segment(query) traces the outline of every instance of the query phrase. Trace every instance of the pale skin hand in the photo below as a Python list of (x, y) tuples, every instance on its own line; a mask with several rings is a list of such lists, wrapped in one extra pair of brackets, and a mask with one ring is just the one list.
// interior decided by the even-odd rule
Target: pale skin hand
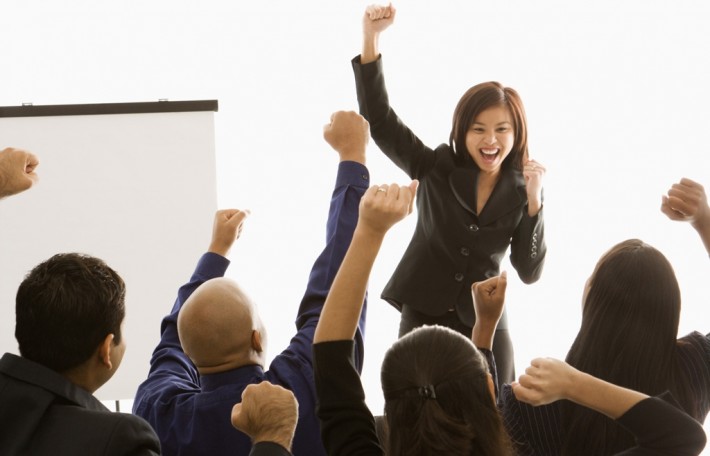
[(339, 153), (341, 161), (354, 161), (364, 165), (366, 161), (366, 147), (369, 140), (369, 123), (359, 114), (353, 111), (337, 111), (331, 115), (330, 122), (323, 127), (323, 137), (328, 144)]
[(504, 270), (500, 276), (493, 277), (481, 282), (476, 282), (472, 284), (471, 289), (476, 320), (472, 332), (472, 341), (477, 347), (481, 348), (492, 349), (494, 335), (498, 322), (502, 316), (505, 300), (505, 293), (507, 286), (507, 274)]
[(383, 237), (391, 227), (412, 212), (418, 181), (414, 180), (407, 186), (402, 186), (395, 184), (374, 186), (370, 187), (360, 201), (358, 225), (355, 230), (366, 231)]
[(705, 191), (702, 185), (687, 178), (682, 178), (680, 182), (672, 185), (667, 194), (662, 197), (661, 211), (671, 220), (678, 221), (689, 222), (694, 229), (698, 232), (705, 246), (707, 252), (710, 254), (710, 209)]
[(618, 419), (632, 407), (642, 400), (648, 398), (646, 394), (617, 386), (582, 372), (562, 361), (550, 358), (538, 358), (533, 360), (523, 375), (519, 376), (519, 381), (512, 384), (514, 394), (518, 400), (536, 406), (548, 404), (562, 399), (566, 399), (604, 414), (613, 419)]
[(0, 151), (0, 198), (17, 194), (30, 188), (39, 180), (35, 170), (39, 164), (38, 158), (30, 152), (23, 150), (9, 147)]
[(525, 182), (528, 201), (528, 215), (532, 217), (536, 216), (542, 207), (542, 181), (547, 169), (541, 164), (534, 160), (527, 160), (523, 168), (523, 174)]
[(390, 26), (394, 20), (396, 11), (391, 3), (388, 5), (371, 5), (367, 7), (363, 19), (363, 47), (361, 55), (361, 65), (375, 61), (379, 56), (379, 47), (378, 42), (380, 33)]
[(242, 402), (235, 405), (232, 410), (231, 422), (234, 427), (249, 436), (254, 444), (261, 442), (275, 442), (290, 451), (298, 418), (298, 404), (297, 400), (292, 392), (278, 385), (274, 385), (267, 381), (261, 383), (248, 385), (242, 393)]
[(208, 251), (226, 257), (235, 241), (240, 237), (245, 219), (251, 214), (249, 210), (227, 209), (217, 211), (214, 218), (212, 239)]
[(366, 191), (360, 202), (358, 223), (355, 229), (351, 244), (345, 256), (327, 297), (315, 332), (314, 343), (339, 340), (352, 340), (356, 332), (370, 273), (386, 232), (396, 223), (412, 212), (418, 181), (414, 180), (409, 186), (390, 185), (374, 186)]

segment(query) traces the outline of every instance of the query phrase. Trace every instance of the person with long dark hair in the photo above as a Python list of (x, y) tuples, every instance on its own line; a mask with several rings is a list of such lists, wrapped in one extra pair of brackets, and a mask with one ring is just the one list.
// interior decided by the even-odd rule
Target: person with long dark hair
[[(529, 159), (526, 116), (520, 96), (516, 91), (497, 82), (485, 82), (472, 87), (464, 93), (455, 109), (448, 142), (433, 149), (425, 145), (401, 120), (390, 105), (384, 80), (383, 65), (378, 45), (379, 35), (393, 23), (396, 11), (391, 4), (387, 6), (373, 5), (367, 8), (363, 20), (363, 52), (352, 60), (360, 112), (370, 122), (371, 136), (378, 146), (392, 161), (412, 178), (420, 181), (417, 200), (418, 218), (412, 240), (392, 276), (382, 292), (382, 298), (401, 311), (399, 337), (420, 326), (437, 324), (449, 327), (468, 337), (475, 322), (469, 288), (471, 284), (499, 274), (501, 262), (509, 248), (511, 263), (524, 283), (535, 283), (541, 276), (546, 254), (543, 215), (542, 181), (546, 168), (537, 161)], [(501, 383), (514, 380), (513, 347), (505, 314), (496, 333), (494, 349)]]
[[(497, 408), (495, 398), (495, 361), (491, 352), (496, 326), (503, 312), (507, 277), (505, 273), (474, 284), (471, 289), (473, 306), (476, 318), (470, 339), (443, 326), (425, 326), (414, 330), (396, 341), (386, 353), (381, 370), (382, 387), (385, 399), (384, 430), (378, 435), (375, 419), (365, 403), (365, 395), (355, 362), (355, 337), (371, 269), (387, 230), (410, 211), (416, 187), (414, 183), (403, 188), (397, 185), (372, 187), (363, 195), (353, 239), (327, 297), (314, 337), (314, 375), (322, 440), (328, 454), (333, 456), (364, 455), (464, 455), (513, 456), (514, 450)], [(520, 399), (537, 405), (567, 399), (614, 419), (637, 437), (638, 445), (623, 455), (696, 455), (705, 443), (702, 427), (685, 413), (660, 399), (613, 385), (577, 370), (562, 361), (537, 358), (515, 386)]]
[[(702, 423), (710, 410), (710, 339), (704, 334), (694, 332), (678, 339), (678, 332), (681, 304), (680, 290), (671, 264), (657, 249), (637, 239), (629, 239), (614, 246), (601, 257), (585, 287), (581, 328), (565, 360), (577, 369), (618, 385), (652, 395), (659, 395), (668, 390), (683, 411)], [(514, 388), (506, 386), (502, 391), (503, 412), (513, 440), (519, 443), (519, 455), (608, 455), (633, 446), (634, 437), (611, 420), (571, 403), (556, 403), (536, 409), (515, 400)], [(710, 254), (710, 211), (703, 186), (685, 178), (672, 186), (663, 200), (661, 209), (671, 220), (688, 221), (701, 237), (706, 249)]]

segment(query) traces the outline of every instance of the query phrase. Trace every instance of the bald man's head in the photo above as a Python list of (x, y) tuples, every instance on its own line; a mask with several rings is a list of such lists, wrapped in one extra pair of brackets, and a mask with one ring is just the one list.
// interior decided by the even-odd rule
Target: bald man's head
[(250, 299), (233, 280), (225, 278), (216, 278), (203, 283), (183, 304), (178, 317), (178, 331), (183, 350), (191, 359), (201, 373), (211, 373), (223, 371), (244, 365), (253, 364), (263, 365), (265, 348), (263, 343), (264, 329), (256, 309)]

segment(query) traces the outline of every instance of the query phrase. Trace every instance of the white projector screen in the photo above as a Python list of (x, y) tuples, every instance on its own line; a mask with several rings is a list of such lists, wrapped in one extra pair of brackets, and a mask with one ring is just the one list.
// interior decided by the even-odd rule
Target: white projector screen
[(186, 281), (198, 257), (208, 246), (213, 214), (217, 207), (215, 159), (214, 118), (217, 101), (203, 101), (105, 104), (0, 108), (0, 137), (3, 143), (31, 150), (40, 157), (39, 184), (28, 192), (0, 201), (0, 351), (18, 353), (14, 332), (16, 290), (24, 275), (34, 266), (58, 252), (81, 252), (102, 258), (123, 277), (127, 285), (126, 316), (124, 326), (127, 348), (122, 364), (113, 378), (96, 393), (103, 400), (132, 398), (138, 385), (147, 375), (150, 356), (159, 339), (160, 320), (169, 310), (179, 286)]

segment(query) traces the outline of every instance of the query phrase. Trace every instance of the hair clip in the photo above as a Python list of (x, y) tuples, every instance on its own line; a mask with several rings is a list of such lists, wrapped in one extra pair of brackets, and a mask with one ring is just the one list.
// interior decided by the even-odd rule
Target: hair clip
[(418, 388), (419, 395), (427, 399), (436, 399), (436, 394), (434, 386), (434, 385), (429, 384), (431, 385), (426, 385)]

